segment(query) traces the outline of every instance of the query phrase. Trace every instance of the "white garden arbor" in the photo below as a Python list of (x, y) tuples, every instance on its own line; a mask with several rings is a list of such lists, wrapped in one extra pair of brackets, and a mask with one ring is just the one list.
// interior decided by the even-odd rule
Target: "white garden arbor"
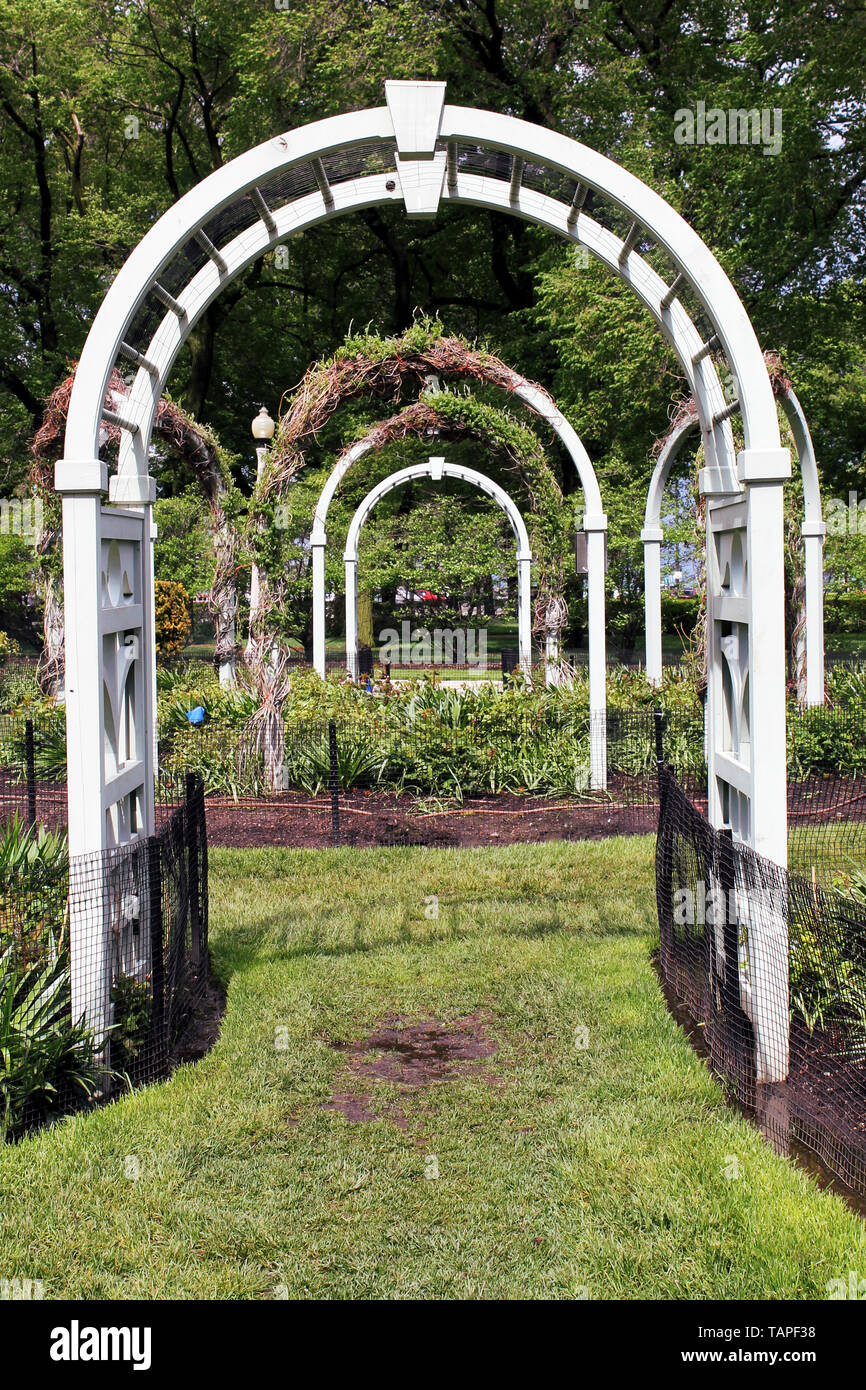
[[(77, 855), (154, 828), (150, 792), (154, 763), (151, 509), (155, 494), (147, 463), (153, 415), (178, 352), (206, 307), (245, 266), (304, 228), (374, 204), (401, 203), (410, 217), (435, 216), (441, 202), (494, 208), (540, 224), (587, 248), (634, 290), (677, 355), (700, 416), (706, 461), (700, 483), (708, 501), (708, 550), (715, 552), (708, 598), (713, 640), (710, 681), (709, 804), (711, 819), (780, 863), (786, 860), (782, 485), (790, 473), (790, 454), (782, 448), (772, 389), (759, 345), (739, 298), (713, 255), (693, 230), (652, 190), (611, 161), (566, 136), (499, 114), (446, 104), (443, 83), (388, 82), (385, 106), (333, 117), (268, 140), (216, 171), (168, 210), (134, 250), (107, 293), (80, 357), (56, 483), (63, 497), (65, 590), (69, 639), (67, 709), (70, 769), (70, 850)], [(103, 679), (112, 638), (135, 682), (114, 689), (138, 692), (122, 739), (107, 717), (112, 689)], [(112, 533), (126, 526), (143, 582), (139, 593), (108, 583)], [(118, 361), (133, 365), (134, 375), (123, 410), (105, 415), (105, 385)], [(99, 456), (100, 430), (105, 418), (122, 429), (118, 469), (112, 480)], [(720, 364), (740, 383), (740, 401), (726, 401), (719, 378)], [(746, 447), (735, 458), (729, 421), (739, 412)], [(722, 674), (737, 660), (737, 686)]]
[(447, 462), (443, 457), (433, 456), (426, 462), (412, 465), (396, 471), (384, 479), (369, 492), (356, 509), (349, 527), (345, 548), (346, 662), (348, 674), (355, 680), (358, 675), (357, 585), (357, 569), (360, 531), (369, 514), (379, 501), (390, 492), (416, 479), (427, 477), (437, 482), (447, 478), (466, 483), (489, 495), (507, 515), (517, 544), (518, 623), (518, 650), (521, 669), (528, 677), (531, 666), (531, 575), (532, 553), (527, 529), (521, 513), (508, 493), (493, 480), (473, 469)]
[[(548, 424), (563, 444), (573, 461), (584, 496), (583, 529), (587, 535), (587, 579), (589, 706), (599, 726), (603, 724), (606, 704), (605, 571), (605, 537), (607, 522), (595, 469), (578, 434), (558, 409), (549, 394), (513, 370), (507, 384), (508, 391)], [(327, 516), (337, 490), (353, 466), (378, 446), (375, 439), (367, 436), (348, 449), (337, 461), (322, 490), (316, 506), (311, 534), (313, 595), (313, 668), (324, 678), (326, 668), (326, 617), (325, 549), (327, 544)], [(547, 661), (554, 660), (559, 654), (547, 651)]]
[[(62, 496), (67, 652), (67, 713), (70, 853), (79, 856), (153, 832), (155, 752), (152, 514), (156, 488), (148, 467), (153, 417), (179, 351), (209, 304), (247, 265), (303, 229), (370, 206), (401, 203), (409, 217), (435, 217), (441, 203), (491, 208), (542, 225), (592, 253), (635, 292), (676, 354), (699, 414), (705, 457), (699, 485), (707, 500), (709, 669), (707, 746), (709, 819), (783, 866), (786, 862), (785, 683), (782, 491), (791, 460), (781, 441), (772, 387), (757, 339), (735, 290), (705, 243), (669, 205), (635, 176), (570, 137), (500, 114), (445, 104), (445, 83), (388, 82), (384, 106), (332, 117), (267, 140), (210, 175), (167, 211), (134, 249), (105, 296), (81, 354), (68, 413), (64, 453), (56, 468), (56, 486)], [(760, 924), (750, 929), (748, 947), (756, 1004), (758, 1082), (783, 1079), (787, 1070), (787, 948), (784, 911), (770, 914), (776, 949), (768, 953)], [(93, 966), (94, 903), (72, 903), (73, 1010), (101, 1032), (108, 1019), (108, 966)], [(116, 364), (134, 370), (123, 408), (106, 409), (105, 389)], [(110, 479), (100, 452), (105, 421), (121, 429), (117, 473)], [(739, 382), (739, 400), (726, 401), (718, 369)], [(739, 414), (745, 447), (735, 456), (730, 419)], [(107, 936), (99, 960), (109, 961)]]
[[(824, 595), (823, 552), (826, 524), (823, 520), (819, 476), (812, 438), (801, 404), (791, 386), (780, 385), (778, 394), (792, 433), (801, 471), (804, 502), (804, 519), (801, 526), (804, 548), (805, 590), (805, 702), (808, 707), (824, 703), (824, 634), (823, 611)], [(659, 455), (649, 486), (641, 539), (644, 551), (646, 674), (651, 683), (660, 685), (662, 678), (661, 551), (664, 533), (661, 523), (664, 491), (672, 468), (686, 443), (701, 428), (699, 414), (694, 410), (684, 415), (670, 432)]]

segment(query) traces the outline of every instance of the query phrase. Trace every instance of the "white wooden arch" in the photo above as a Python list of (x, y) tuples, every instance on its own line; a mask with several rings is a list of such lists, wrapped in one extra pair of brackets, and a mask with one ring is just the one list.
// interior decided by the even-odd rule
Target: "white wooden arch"
[(528, 679), (531, 671), (531, 573), (532, 555), (527, 528), (520, 512), (510, 495), (494, 481), (476, 470), (464, 466), (448, 463), (443, 457), (435, 456), (426, 461), (395, 471), (370, 490), (355, 511), (348, 530), (344, 556), (346, 575), (346, 656), (347, 672), (355, 680), (358, 674), (357, 599), (357, 567), (360, 530), (369, 514), (379, 501), (391, 491), (415, 479), (428, 477), (435, 481), (449, 478), (470, 484), (492, 498), (508, 516), (517, 545), (518, 585), (518, 646), (520, 667)]
[[(550, 426), (560, 439), (574, 463), (584, 495), (583, 529), (587, 534), (587, 579), (589, 706), (598, 724), (603, 723), (606, 707), (605, 566), (605, 534), (607, 522), (595, 469), (579, 436), (546, 392), (512, 370), (507, 389)], [(324, 678), (326, 668), (325, 626), (326, 618), (325, 548), (327, 543), (327, 516), (336, 491), (354, 464), (377, 446), (367, 437), (350, 448), (336, 463), (323, 488), (315, 509), (311, 534), (313, 582), (313, 667)]]
[[(827, 524), (823, 521), (819, 475), (812, 437), (802, 407), (793, 389), (782, 387), (779, 392), (781, 403), (792, 432), (801, 470), (804, 499), (804, 519), (801, 526), (805, 556), (805, 703), (810, 706), (823, 705), (825, 694), (823, 605), (824, 601), (823, 550)], [(644, 548), (646, 668), (647, 679), (658, 686), (662, 679), (661, 552), (664, 534), (661, 522), (663, 495), (672, 468), (687, 440), (700, 426), (699, 416), (694, 412), (685, 416), (667, 438), (658, 458), (650, 481), (641, 538)]]
[[(710, 820), (781, 864), (786, 864), (785, 684), (782, 484), (790, 474), (790, 454), (782, 447), (770, 378), (745, 309), (719, 263), (701, 239), (668, 204), (632, 174), (576, 141), (509, 116), (445, 104), (445, 83), (388, 82), (384, 107), (328, 118), (266, 141), (210, 175), (162, 215), (128, 258), (105, 296), (81, 354), (68, 413), (64, 453), (55, 470), (63, 504), (70, 852), (77, 856), (154, 830), (152, 783), (155, 764), (152, 508), (156, 489), (147, 469), (153, 415), (178, 352), (208, 303), (252, 261), (302, 229), (364, 207), (401, 201), (409, 217), (435, 216), (441, 201), (500, 210), (544, 226), (585, 247), (635, 290), (678, 357), (700, 416), (706, 462), (700, 482), (707, 499), (709, 653), (708, 744)], [(758, 1082), (784, 1078), (787, 1071), (787, 976), (781, 966), (753, 978)], [(106, 980), (87, 977), (73, 966), (73, 1008), (103, 1027)], [(103, 402), (111, 370), (121, 356), (137, 370), (122, 410), (107, 412)], [(117, 473), (111, 480), (99, 453), (104, 419), (122, 429)], [(784, 919), (773, 919), (777, 950), (765, 953), (757, 927), (750, 930), (749, 953), (785, 962)], [(73, 958), (91, 931), (84, 904), (69, 914)], [(726, 402), (713, 355), (722, 355), (740, 388), (740, 400)], [(129, 544), (120, 591), (109, 582), (118, 530)], [(746, 447), (735, 458), (729, 420), (739, 412)], [(663, 277), (640, 251), (646, 242), (669, 268)], [(687, 295), (709, 328), (700, 328), (683, 301)], [(110, 717), (134, 696), (134, 716)]]

